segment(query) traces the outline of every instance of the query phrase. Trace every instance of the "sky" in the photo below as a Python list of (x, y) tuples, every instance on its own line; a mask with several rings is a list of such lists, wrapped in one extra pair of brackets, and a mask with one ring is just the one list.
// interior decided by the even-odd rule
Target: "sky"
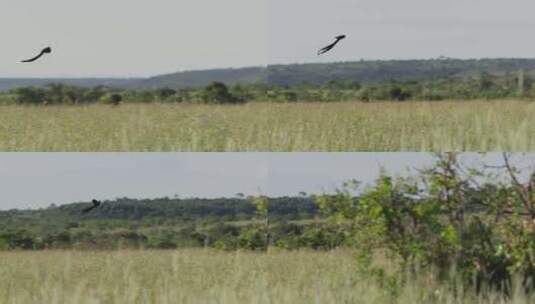
[[(0, 77), (76, 77), (99, 76), (124, 77), (147, 76), (178, 71), (222, 67), (236, 67), (266, 64), (266, 27), (264, 0), (108, 0), (2, 0), (0, 12), (0, 34), (1, 40)], [(19, 64), (18, 61), (31, 57), (45, 47), (51, 45), (53, 53), (34, 64)]]
[[(341, 187), (343, 182), (356, 179), (370, 186), (378, 176), (381, 168), (393, 175), (406, 175), (418, 168), (432, 164), (434, 155), (426, 153), (0, 153), (0, 210), (48, 207), (52, 203), (58, 205), (75, 202), (86, 202), (92, 199), (107, 200), (123, 197), (135, 198), (182, 197), (200, 197), (204, 198), (223, 197), (235, 197), (237, 193), (275, 196), (298, 195), (301, 191), (311, 194), (329, 193)], [(462, 155), (462, 161), (471, 164), (485, 163), (493, 165), (501, 164), (501, 154), (482, 155), (470, 153)], [(515, 163), (526, 169), (535, 169), (535, 154), (513, 157)]]
[[(497, 57), (535, 57), (535, 40), (530, 38), (535, 24), (535, 2), (531, 0), (406, 0), (402, 1), (384, 0), (159, 0), (146, 1), (141, 0), (3, 0), (0, 15), (0, 36), (2, 40), (2, 55), (0, 59), (0, 77), (141, 77), (186, 70), (251, 66), (284, 63), (349, 61), (364, 59), (403, 59), (447, 57), (466, 58)], [(51, 45), (53, 54), (34, 64), (19, 64), (19, 60), (31, 57), (42, 48)], [(337, 34), (345, 34), (349, 37), (331, 52), (319, 57), (316, 50), (330, 43)]]
[[(535, 57), (535, 40), (531, 38), (535, 24), (533, 16), (535, 9), (535, 2), (531, 0), (408, 0), (401, 1), (385, 0), (269, 0), (268, 29), (268, 61), (279, 63), (345, 61), (379, 59), (409, 59), (436, 58), (441, 56), (461, 58), (504, 57), (520, 57), (531, 58)], [(318, 57), (315, 51), (334, 40), (333, 36), (346, 33), (347, 37), (330, 53)]]

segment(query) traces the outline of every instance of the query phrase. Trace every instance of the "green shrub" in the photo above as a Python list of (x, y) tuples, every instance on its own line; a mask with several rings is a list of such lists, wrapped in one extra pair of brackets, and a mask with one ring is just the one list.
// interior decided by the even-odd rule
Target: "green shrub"
[(119, 94), (117, 94), (107, 93), (100, 98), (100, 103), (105, 104), (116, 106), (120, 104), (122, 100), (122, 96)]

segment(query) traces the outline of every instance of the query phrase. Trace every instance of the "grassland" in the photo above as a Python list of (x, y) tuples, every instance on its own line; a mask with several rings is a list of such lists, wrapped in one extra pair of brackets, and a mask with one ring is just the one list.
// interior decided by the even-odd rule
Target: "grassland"
[(0, 252), (0, 302), (5, 304), (60, 303), (74, 303), (78, 304), (93, 303), (238, 303), (403, 303), (518, 303), (529, 303), (529, 299), (518, 294), (508, 301), (501, 301), (496, 296), (488, 295), (484, 298), (465, 296), (463, 301), (454, 299), (452, 293), (434, 282), (431, 277), (425, 277), (408, 285), (393, 299), (385, 289), (357, 275), (353, 253), (346, 251), (316, 252), (311, 251), (258, 253), (244, 252), (224, 252), (205, 250), (184, 250), (180, 251), (123, 251), (101, 252), (61, 251), (23, 252)]
[(264, 103), (252, 103), (236, 106), (199, 105), (193, 104), (125, 104), (114, 108), (102, 105), (80, 106), (24, 106), (8, 105), (0, 106), (0, 151), (280, 151), (510, 151), (535, 151), (535, 101), (498, 101), (391, 102), (377, 103), (294, 103), (286, 104)]

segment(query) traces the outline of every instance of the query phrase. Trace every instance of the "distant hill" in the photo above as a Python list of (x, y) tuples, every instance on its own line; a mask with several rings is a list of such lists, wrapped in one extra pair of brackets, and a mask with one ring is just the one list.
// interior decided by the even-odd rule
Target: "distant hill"
[(535, 59), (475, 59), (465, 60), (444, 58), (446, 59), (418, 60), (400, 60), (345, 62), (322, 64), (276, 65), (269, 66), (268, 81), (271, 84), (292, 86), (302, 84), (322, 84), (332, 81), (355, 81), (365, 84), (392, 81), (417, 81), (453, 77), (464, 77), (486, 72), (490, 74), (499, 75), (516, 72), (522, 68), (528, 75), (535, 76)]
[(26, 87), (30, 86), (41, 87), (51, 83), (61, 83), (74, 86), (85, 87), (92, 87), (102, 85), (112, 87), (125, 87), (142, 79), (139, 78), (123, 78), (125, 79), (117, 78), (0, 78), (0, 91), (5, 91), (19, 87)]
[(200, 87), (205, 86), (215, 81), (224, 83), (230, 85), (241, 83), (245, 84), (258, 83), (266, 83), (267, 77), (267, 69), (264, 67), (247, 67), (249, 68), (229, 69), (219, 69), (181, 72), (157, 76), (127, 84), (128, 88), (136, 88), (151, 89), (165, 87), (181, 88), (186, 87)]
[(0, 91), (25, 86), (41, 86), (53, 82), (86, 87), (98, 85), (104, 85), (112, 87), (134, 89), (149, 89), (161, 87), (183, 88), (188, 87), (200, 87), (205, 86), (214, 81), (219, 81), (231, 85), (240, 83), (244, 84), (259, 83), (288, 86), (307, 84), (317, 85), (332, 81), (354, 81), (362, 83), (379, 83), (392, 80), (399, 81), (414, 81), (452, 77), (464, 77), (478, 74), (482, 72), (497, 75), (516, 72), (522, 68), (528, 76), (535, 76), (535, 59), (470, 59), (466, 60), (445, 58), (425, 60), (398, 60), (368, 61), (282, 65), (271, 65), (267, 67), (254, 67), (230, 69), (218, 69), (180, 72), (147, 78), (127, 79), (11, 79), (0, 79)]
[(180, 72), (146, 78), (130, 78), (126, 79), (116, 78), (46, 78), (41, 79), (35, 78), (0, 78), (0, 91), (7, 91), (19, 87), (23, 87), (32, 86), (41, 87), (51, 83), (63, 83), (69, 85), (84, 87), (92, 87), (100, 85), (124, 89), (152, 89), (164, 87), (178, 88), (193, 87), (203, 87), (215, 81), (222, 82), (228, 85), (240, 83), (246, 84), (257, 83), (266, 83), (267, 76), (265, 67), (246, 67), (248, 68), (230, 69), (218, 69)]
[[(8, 221), (22, 220), (29, 221), (49, 221), (56, 222), (65, 219), (71, 220), (90, 219), (103, 219), (138, 220), (146, 217), (151, 218), (171, 218), (185, 220), (208, 218), (226, 218), (230, 219), (255, 217), (255, 207), (248, 199), (230, 198), (204, 199), (199, 198), (177, 199), (166, 198), (148, 199), (138, 199), (121, 198), (111, 201), (104, 201), (100, 207), (87, 214), (82, 214), (82, 210), (92, 203), (74, 203), (40, 209), (0, 211), (0, 228)], [(317, 207), (312, 198), (304, 197), (279, 197), (270, 199), (270, 214), (283, 217), (296, 218), (303, 216), (309, 218), (317, 213)]]

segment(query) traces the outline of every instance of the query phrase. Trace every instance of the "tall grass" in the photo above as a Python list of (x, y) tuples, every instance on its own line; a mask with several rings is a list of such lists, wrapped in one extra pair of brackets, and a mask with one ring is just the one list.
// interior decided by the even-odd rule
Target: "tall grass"
[(517, 293), (510, 301), (491, 294), (479, 297), (466, 295), (456, 299), (450, 290), (438, 284), (429, 276), (406, 285), (396, 297), (392, 297), (387, 288), (379, 286), (368, 279), (358, 276), (353, 255), (350, 251), (314, 252), (309, 251), (259, 253), (243, 252), (222, 252), (206, 250), (183, 250), (179, 251), (124, 251), (102, 252), (60, 251), (25, 252), (0, 252), (0, 303), (11, 304), (52, 303), (129, 303), (280, 303), (451, 303), (529, 303), (530, 299)]
[(498, 101), (390, 102), (378, 103), (295, 103), (291, 104), (253, 103), (236, 106), (181, 104), (126, 104), (115, 108), (102, 105), (80, 106), (24, 106), (8, 105), (0, 106), (0, 151), (7, 151), (511, 151), (535, 151), (535, 102), (502, 100)]

